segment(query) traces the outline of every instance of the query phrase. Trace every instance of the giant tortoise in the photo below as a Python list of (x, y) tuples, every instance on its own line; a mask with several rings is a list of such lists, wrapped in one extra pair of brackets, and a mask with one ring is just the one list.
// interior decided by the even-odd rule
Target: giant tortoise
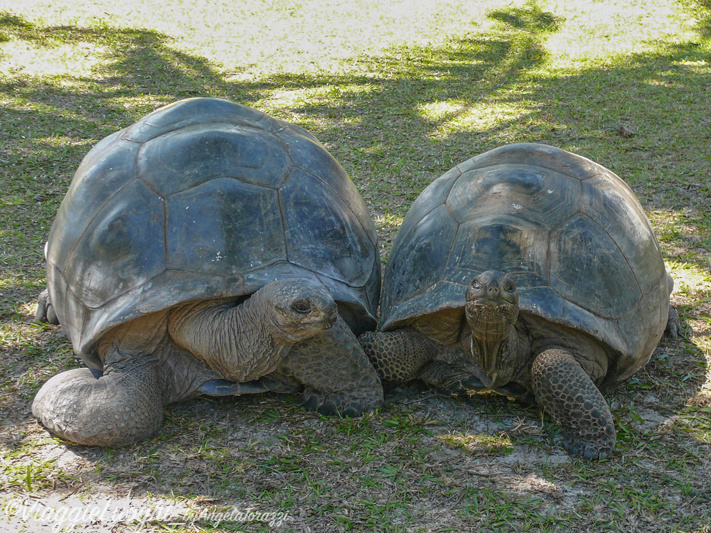
[(221, 99), (195, 98), (164, 107), (98, 143), (81, 162), (53, 223), (46, 249), (49, 300), (40, 300), (39, 317), (52, 308), (71, 343), (88, 367), (54, 375), (41, 389), (33, 402), (33, 414), (52, 432), (68, 440), (87, 445), (123, 446), (151, 436), (161, 425), (164, 405), (200, 394), (227, 395), (269, 391), (302, 392), (306, 407), (326, 414), (357, 415), (382, 403), (382, 385), (355, 336), (374, 327), (380, 287), (380, 267), (376, 233), (366, 205), (341, 166), (314, 137), (304, 130), (251, 109)]
[(565, 449), (589, 459), (609, 457), (616, 439), (613, 418), (600, 391), (616, 385), (646, 364), (664, 331), (670, 316), (671, 277), (666, 272), (659, 246), (649, 222), (632, 190), (613, 173), (588, 159), (542, 144), (515, 144), (494, 149), (457, 166), (432, 183), (412, 205), (396, 237), (386, 269), (381, 307), (381, 332), (363, 334), (361, 342), (383, 381), (400, 383), (416, 378), (448, 390), (491, 390), (536, 401), (561, 426)]

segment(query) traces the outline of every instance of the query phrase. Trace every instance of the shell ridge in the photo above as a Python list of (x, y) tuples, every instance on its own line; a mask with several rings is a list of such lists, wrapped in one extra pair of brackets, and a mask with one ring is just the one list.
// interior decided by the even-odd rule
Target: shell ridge
[[(112, 194), (96, 211), (91, 218), (83, 221), (85, 228), (76, 240), (67, 255), (67, 261), (65, 262), (65, 266), (69, 262), (69, 258), (73, 256), (77, 248), (81, 244), (90, 228), (106, 206), (127, 187), (139, 179), (135, 177), (129, 180)], [(57, 265), (52, 263), (59, 271), (64, 276), (64, 270)], [(48, 257), (47, 261), (49, 261)]]

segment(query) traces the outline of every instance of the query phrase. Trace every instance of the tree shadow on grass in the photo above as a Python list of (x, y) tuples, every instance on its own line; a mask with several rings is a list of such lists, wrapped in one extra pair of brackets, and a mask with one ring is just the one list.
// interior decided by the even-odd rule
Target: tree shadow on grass
[(711, 0), (691, 0), (696, 5), (700, 12), (699, 20), (697, 30), (702, 39), (711, 39)]
[[(11, 105), (4, 110), (3, 122), (12, 123), (13, 112), (20, 122), (29, 121), (44, 126), (56, 121), (55, 127), (37, 129), (36, 135), (63, 132), (87, 139), (105, 135), (141, 117), (152, 104), (149, 97), (165, 102), (193, 96), (224, 96), (246, 104), (259, 100), (279, 89), (303, 89), (347, 85), (373, 88), (372, 97), (330, 98), (326, 106), (332, 109), (335, 116), (349, 117), (347, 113), (338, 113), (339, 109), (347, 111), (353, 106), (367, 106), (374, 104), (383, 109), (393, 106), (395, 100), (405, 97), (395, 111), (397, 115), (436, 94), (441, 98), (482, 98), (513, 82), (523, 70), (540, 64), (545, 55), (534, 33), (527, 32), (525, 38), (507, 39), (462, 39), (440, 49), (398, 49), (389, 57), (372, 65), (386, 77), (373, 77), (369, 75), (319, 76), (288, 75), (271, 77), (262, 81), (240, 83), (227, 81), (207, 60), (174, 50), (169, 37), (147, 30), (88, 29), (69, 26), (55, 27), (39, 27), (16, 16), (0, 14), (0, 35), (5, 41), (11, 38), (47, 48), (60, 44), (87, 42), (94, 46), (97, 54), (104, 54), (103, 63), (91, 77), (64, 75), (62, 84), (56, 78), (38, 79), (23, 75), (22, 71), (5, 76), (0, 82), (0, 92), (24, 102), (40, 104), (40, 108), (28, 111)], [(63, 116), (61, 110), (74, 112), (72, 116)], [(355, 113), (361, 116), (362, 108), (356, 107)], [(3, 137), (7, 140), (11, 134), (5, 130)], [(123, 106), (122, 99), (135, 105)]]

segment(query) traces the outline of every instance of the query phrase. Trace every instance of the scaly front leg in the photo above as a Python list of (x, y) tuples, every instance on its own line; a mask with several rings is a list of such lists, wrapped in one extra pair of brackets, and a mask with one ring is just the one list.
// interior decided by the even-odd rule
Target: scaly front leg
[(580, 455), (586, 460), (607, 458), (611, 455), (616, 439), (616, 434), (612, 414), (603, 396), (579, 363), (564, 348), (552, 348), (544, 351), (537, 356), (532, 366), (532, 377), (534, 393), (538, 404), (552, 416), (563, 432), (564, 436), (563, 445), (569, 453)]
[(367, 332), (360, 336), (358, 340), (381, 378), (387, 384), (402, 384), (416, 379), (447, 394), (488, 390), (475, 374), (473, 365), (465, 359), (462, 353), (442, 346), (414, 328), (404, 328), (390, 332)]
[(359, 416), (380, 406), (383, 400), (383, 389), (378, 375), (363, 351), (355, 336), (343, 319), (339, 317), (333, 327), (318, 335), (294, 345), (290, 352), (279, 365), (277, 371), (264, 379), (274, 377), (280, 382), (280, 376), (304, 384), (303, 403), (310, 410), (316, 410), (323, 415)]
[(438, 345), (426, 336), (413, 328), (404, 328), (390, 332), (368, 332), (361, 335), (358, 340), (381, 379), (386, 382), (395, 384), (404, 383), (419, 378), (423, 367), (435, 358), (439, 350)]

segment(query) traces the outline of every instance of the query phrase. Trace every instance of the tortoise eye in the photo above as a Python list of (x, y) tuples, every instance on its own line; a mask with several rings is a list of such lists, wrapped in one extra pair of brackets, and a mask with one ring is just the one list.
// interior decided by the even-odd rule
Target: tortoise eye
[(299, 314), (308, 314), (311, 310), (310, 303), (306, 300), (298, 300), (292, 304), (291, 309), (295, 312)]
[(506, 292), (511, 293), (513, 293), (515, 290), (515, 285), (511, 282), (507, 282), (509, 283), (506, 283), (504, 288)]

